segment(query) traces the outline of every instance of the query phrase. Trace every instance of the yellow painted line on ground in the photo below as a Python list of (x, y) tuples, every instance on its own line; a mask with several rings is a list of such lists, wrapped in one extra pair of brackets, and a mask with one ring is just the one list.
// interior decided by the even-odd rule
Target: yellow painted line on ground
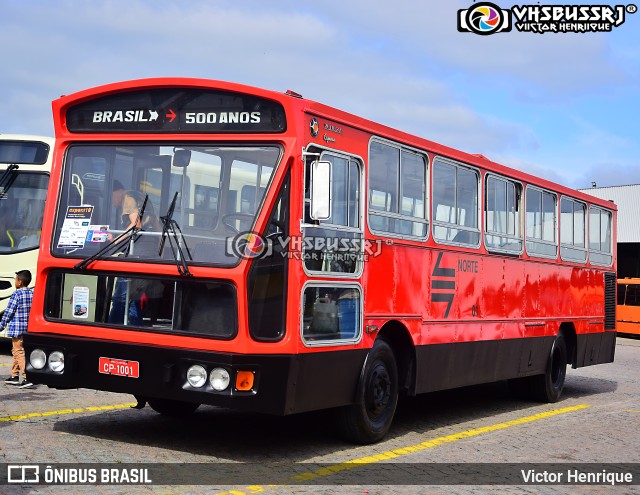
[(10, 363), (0, 363), (0, 367), (8, 367), (13, 365)]
[[(303, 473), (290, 478), (287, 483), (291, 484), (314, 480), (359, 467), (363, 465), (392, 460), (407, 455), (433, 448), (445, 444), (472, 437), (513, 427), (556, 416), (589, 408), (588, 403), (579, 405), (556, 409), (488, 426), (476, 428), (430, 440), (414, 445), (400, 448), (369, 456), (359, 458), (329, 466), (312, 472)], [(254, 485), (245, 487), (244, 491), (234, 490), (220, 492), (215, 495), (243, 495), (262, 492), (267, 487), (272, 487), (276, 485), (269, 485), (263, 486)]]
[(81, 408), (64, 409), (52, 411), (30, 413), (22, 415), (17, 415), (0, 417), (0, 422), (18, 421), (28, 419), (43, 417), (55, 416), (71, 414), (78, 414), (91, 412), (108, 411), (130, 408), (136, 404), (134, 401), (133, 403), (99, 406), (92, 406)]

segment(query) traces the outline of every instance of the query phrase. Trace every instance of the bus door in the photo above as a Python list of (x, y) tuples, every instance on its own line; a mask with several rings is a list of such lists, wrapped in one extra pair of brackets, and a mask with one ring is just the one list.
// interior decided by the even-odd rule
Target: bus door
[[(309, 153), (306, 160), (305, 173), (304, 219), (302, 227), (302, 262), (306, 273), (312, 278), (303, 287), (302, 301), (303, 307), (302, 335), (303, 343), (308, 346), (333, 344), (340, 345), (359, 341), (362, 333), (363, 296), (361, 286), (357, 281), (363, 270), (363, 198), (361, 193), (363, 181), (363, 167), (361, 161), (353, 157), (332, 151), (323, 150), (315, 154)], [(328, 202), (325, 201), (325, 211), (321, 212), (315, 208), (323, 189), (328, 193)], [(319, 187), (318, 181), (326, 182), (326, 187)], [(334, 280), (327, 281), (327, 276)]]

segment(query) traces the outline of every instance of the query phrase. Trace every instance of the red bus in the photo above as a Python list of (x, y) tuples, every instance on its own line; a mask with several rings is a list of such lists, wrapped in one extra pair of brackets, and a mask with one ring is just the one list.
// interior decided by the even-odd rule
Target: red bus
[(618, 291), (617, 296), (617, 330), (619, 334), (634, 335), (640, 335), (640, 278), (619, 278), (617, 282)]
[(191, 413), (201, 404), (282, 415), (331, 408), (347, 438), (363, 443), (379, 441), (390, 428), (399, 396), (512, 379), (539, 401), (558, 401), (563, 387), (567, 364), (578, 367), (613, 361), (615, 348), (616, 210), (613, 204), (506, 167), (479, 155), (467, 154), (306, 99), (293, 92), (281, 93), (218, 81), (186, 78), (158, 78), (116, 83), (65, 96), (52, 102), (57, 146), (38, 264), (39, 291), (34, 296), (29, 333), (25, 340), (30, 381), (58, 388), (86, 388), (131, 394), (160, 413), (176, 416)]

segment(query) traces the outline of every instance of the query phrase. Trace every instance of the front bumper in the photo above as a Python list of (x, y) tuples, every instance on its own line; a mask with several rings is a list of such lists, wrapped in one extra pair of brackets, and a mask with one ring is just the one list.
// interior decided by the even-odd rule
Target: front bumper
[[(24, 343), (27, 359), (27, 373), (31, 382), (57, 388), (83, 388), (130, 394), (147, 399), (151, 398), (168, 399), (274, 414), (287, 414), (287, 397), (291, 396), (290, 371), (296, 356), (286, 355), (241, 355), (170, 348), (93, 339), (85, 339), (29, 333), (25, 334)], [(202, 365), (209, 371), (216, 367), (223, 367), (231, 374), (231, 383), (225, 391), (217, 392), (208, 384), (200, 388), (192, 388), (186, 380), (187, 369), (194, 364)], [(42, 349), (48, 357), (54, 350), (64, 352), (64, 372), (53, 372), (46, 366), (38, 371), (31, 365), (29, 357), (34, 349)], [(137, 363), (136, 377), (106, 373), (100, 358)], [(234, 389), (236, 371), (251, 371), (255, 376), (253, 390), (241, 391)]]
[[(219, 406), (237, 410), (283, 415), (342, 406), (354, 403), (359, 376), (367, 355), (368, 349), (329, 350), (290, 355), (236, 354), (172, 348), (50, 334), (26, 333), (24, 339), (29, 380), (36, 384), (45, 384), (54, 388), (81, 388), (131, 394), (144, 399), (168, 399)], [(186, 382), (186, 370), (193, 364), (203, 365), (209, 373), (214, 367), (224, 367), (231, 374), (231, 386), (223, 392), (216, 392), (209, 385), (195, 389)], [(29, 358), (33, 349), (42, 349), (48, 356), (54, 351), (62, 351), (66, 357), (64, 371), (60, 373), (53, 372), (46, 366), (40, 370), (34, 369)], [(137, 378), (104, 373), (100, 366), (101, 358), (138, 363)], [(251, 391), (237, 391), (234, 386), (236, 372), (249, 370), (254, 373), (254, 385)]]

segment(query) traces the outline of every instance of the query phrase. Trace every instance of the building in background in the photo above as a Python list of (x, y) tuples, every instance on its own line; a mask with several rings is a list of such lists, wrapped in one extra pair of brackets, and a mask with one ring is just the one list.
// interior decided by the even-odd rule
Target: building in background
[(617, 237), (618, 247), (618, 278), (633, 277), (640, 277), (640, 184), (626, 185), (606, 187), (594, 187), (586, 189), (581, 189), (581, 191), (599, 198), (609, 200), (615, 203), (618, 208), (618, 226)]

